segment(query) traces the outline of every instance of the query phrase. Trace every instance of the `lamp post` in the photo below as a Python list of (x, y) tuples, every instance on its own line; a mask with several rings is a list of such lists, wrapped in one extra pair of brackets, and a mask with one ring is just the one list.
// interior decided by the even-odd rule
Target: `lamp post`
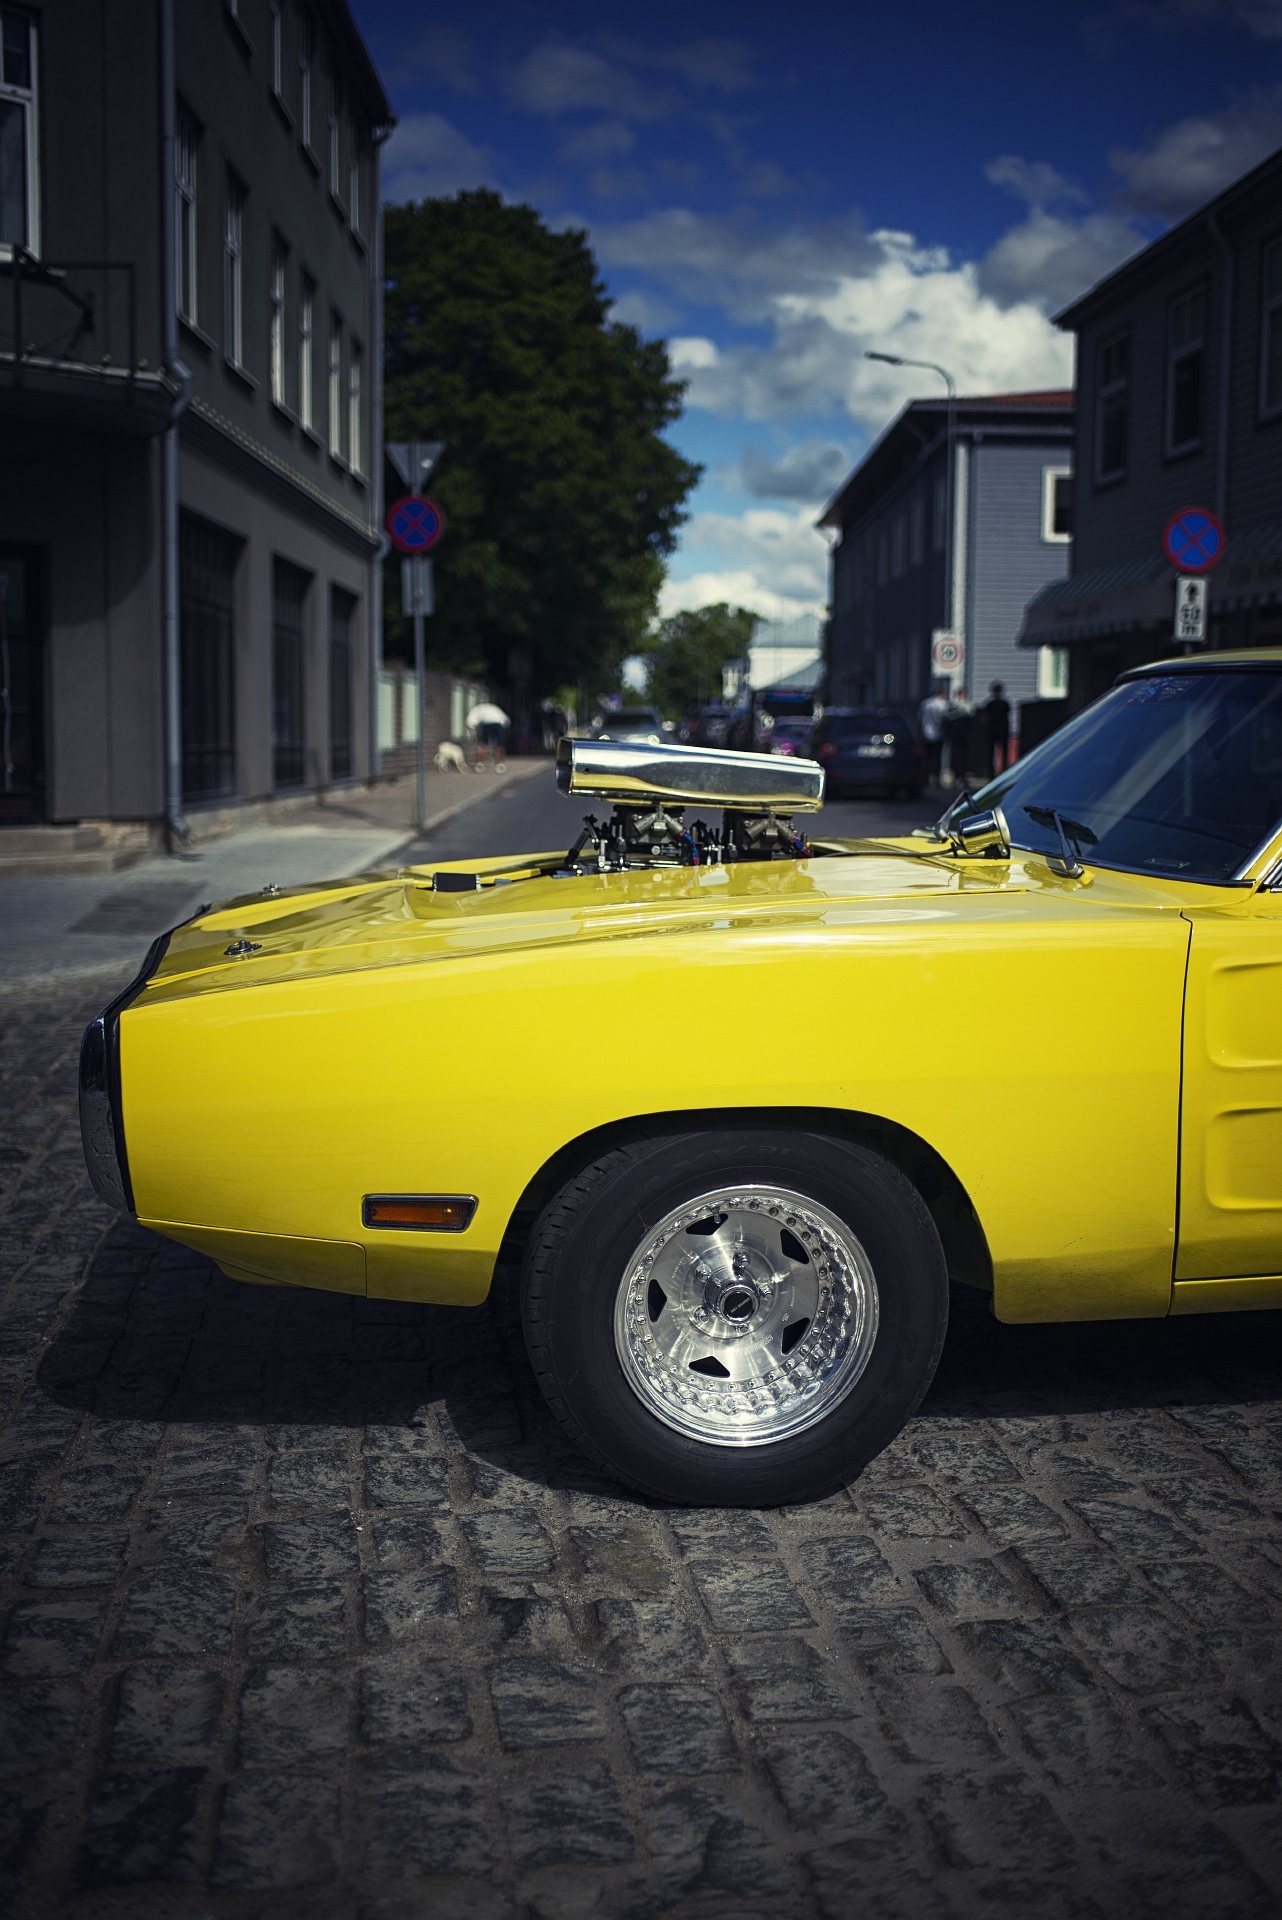
[(938, 364), (878, 351), (865, 351), (864, 358), (896, 366), (922, 368), (937, 373), (945, 382), (947, 393), (946, 466), (945, 554), (945, 604), (947, 612), (947, 628), (950, 634), (957, 634), (954, 565), (954, 456), (956, 388), (954, 378), (948, 370)]

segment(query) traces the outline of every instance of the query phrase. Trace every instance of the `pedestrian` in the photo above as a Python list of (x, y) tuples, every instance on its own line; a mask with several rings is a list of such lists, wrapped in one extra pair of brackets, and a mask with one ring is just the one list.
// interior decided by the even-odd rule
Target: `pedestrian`
[(970, 744), (973, 716), (973, 709), (963, 689), (959, 685), (951, 692), (944, 720), (944, 744), (947, 754), (949, 783), (964, 787), (968, 784), (970, 763)]
[(475, 730), (477, 741), (477, 771), (484, 765), (488, 749), (495, 771), (502, 770), (505, 764), (503, 742), (506, 729), (510, 723), (509, 717), (495, 702), (480, 702), (469, 710), (465, 721), (469, 730)]
[(945, 718), (948, 707), (947, 682), (935, 681), (928, 696), (922, 701), (918, 710), (918, 723), (927, 751), (929, 778), (933, 784), (940, 784)]
[(995, 681), (990, 684), (989, 697), (980, 710), (985, 717), (987, 740), (987, 767), (988, 779), (1003, 770), (1007, 762), (1010, 731), (1010, 706), (1004, 696), (1003, 682)]

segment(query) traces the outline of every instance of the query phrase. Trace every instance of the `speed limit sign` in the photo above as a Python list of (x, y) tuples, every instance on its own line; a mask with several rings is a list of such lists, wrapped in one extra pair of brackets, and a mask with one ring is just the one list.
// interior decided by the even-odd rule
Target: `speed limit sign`
[(936, 630), (932, 639), (931, 659), (934, 670), (939, 673), (954, 675), (960, 672), (964, 665), (965, 657), (964, 641), (961, 635), (945, 630)]

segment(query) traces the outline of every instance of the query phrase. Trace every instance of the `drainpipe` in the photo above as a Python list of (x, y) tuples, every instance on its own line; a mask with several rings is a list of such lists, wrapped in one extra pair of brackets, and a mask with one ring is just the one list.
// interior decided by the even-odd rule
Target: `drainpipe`
[(384, 526), (383, 313), (384, 303), (383, 224), (381, 194), (382, 146), (392, 129), (375, 128), (373, 200), (375, 212), (372, 245), (374, 348), (371, 358), (371, 464), (371, 489), (375, 526), (380, 536), (379, 548), (372, 561), (369, 606), (369, 773), (371, 780), (380, 773), (379, 714), (383, 629), (383, 562), (391, 548)]
[(1217, 426), (1216, 477), (1216, 512), (1227, 533), (1227, 505), (1230, 397), (1231, 389), (1233, 301), (1234, 287), (1234, 261), (1232, 249), (1223, 234), (1215, 214), (1207, 215), (1208, 230), (1223, 255), (1224, 267), (1219, 414)]
[(165, 769), (165, 833), (167, 850), (172, 854), (181, 852), (189, 840), (189, 829), (182, 811), (181, 663), (179, 613), (178, 422), (190, 399), (192, 375), (178, 356), (175, 145), (176, 141), (175, 31), (174, 0), (160, 0), (159, 16), (161, 163), (160, 305), (161, 309), (162, 366), (178, 389), (162, 441), (161, 550)]

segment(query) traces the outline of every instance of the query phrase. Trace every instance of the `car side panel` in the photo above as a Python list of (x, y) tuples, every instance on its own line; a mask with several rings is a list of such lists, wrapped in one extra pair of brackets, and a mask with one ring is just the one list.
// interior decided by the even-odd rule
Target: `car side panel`
[[(993, 1256), (999, 1318), (1037, 1320), (1165, 1314), (1169, 1306), (1174, 1237), (1181, 999), (1189, 925), (1176, 914), (1088, 912), (1078, 902), (1013, 895), (975, 906), (948, 897), (927, 912), (895, 902), (834, 906), (823, 926), (733, 924), (353, 972), (140, 1002), (123, 1016), (121, 1036), (125, 1123), (139, 1217), (182, 1239), (185, 1227), (340, 1241), (364, 1247), (369, 1293), (466, 1303), (483, 1299), (508, 1220), (529, 1180), (556, 1151), (588, 1131), (631, 1116), (730, 1108), (827, 1108), (885, 1116), (920, 1134), (952, 1165), (974, 1202)], [(480, 1202), (466, 1234), (371, 1233), (360, 1225), (365, 1192), (472, 1192)]]
[(1264, 893), (1246, 901), (1234, 912), (1193, 911), (1184, 1040), (1185, 1052), (1179, 1243), (1176, 1282), (1282, 1274), (1282, 894)]

